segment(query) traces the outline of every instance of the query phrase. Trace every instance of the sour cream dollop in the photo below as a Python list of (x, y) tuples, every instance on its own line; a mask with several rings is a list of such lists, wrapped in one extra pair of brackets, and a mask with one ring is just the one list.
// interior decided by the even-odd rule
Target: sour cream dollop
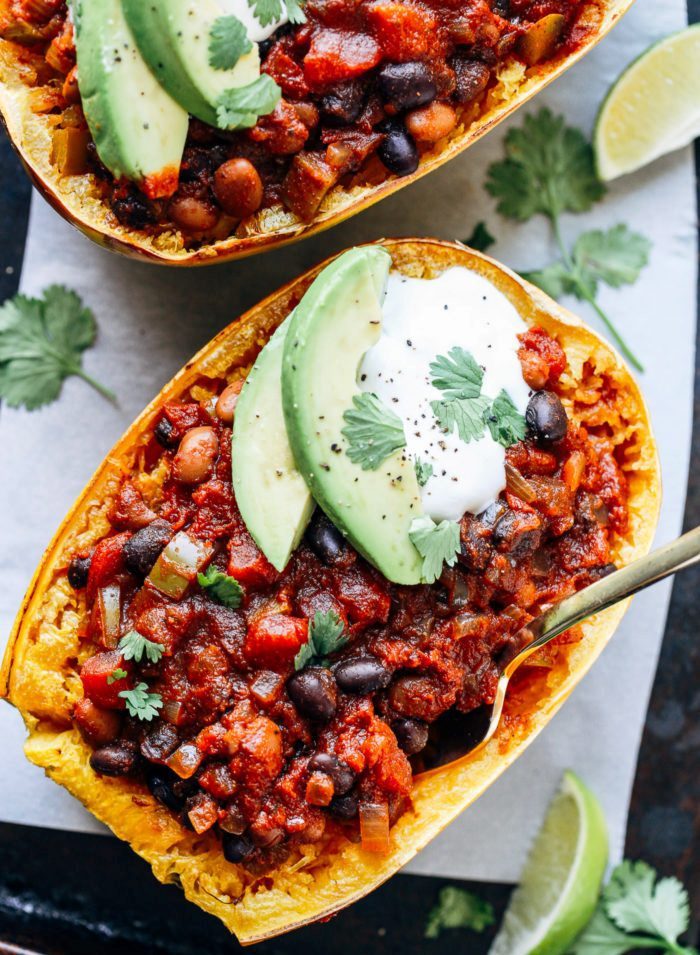
[(434, 520), (459, 520), (466, 511), (477, 514), (498, 498), (505, 485), (505, 449), (486, 432), (480, 440), (464, 443), (456, 432), (445, 434), (434, 414), (430, 403), (446, 396), (432, 384), (429, 365), (439, 356), (446, 356), (455, 345), (472, 354), (484, 371), (482, 394), (495, 398), (504, 389), (523, 416), (530, 397), (518, 357), (518, 335), (527, 329), (512, 303), (484, 277), (463, 267), (453, 267), (434, 279), (409, 278), (396, 272), (390, 273), (383, 309), (382, 333), (378, 342), (365, 354), (358, 373), (358, 384), (362, 391), (374, 393), (404, 421), (407, 454), (433, 466), (433, 473), (421, 491), (424, 510)]

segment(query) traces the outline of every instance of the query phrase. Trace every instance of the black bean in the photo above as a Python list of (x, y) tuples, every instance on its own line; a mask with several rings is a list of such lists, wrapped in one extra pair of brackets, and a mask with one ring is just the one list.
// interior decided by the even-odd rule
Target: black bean
[(541, 520), (538, 515), (525, 512), (518, 512), (509, 509), (497, 522), (493, 531), (493, 542), (500, 551), (508, 553), (519, 559), (533, 554), (541, 542)]
[(409, 109), (424, 105), (434, 100), (437, 94), (437, 87), (431, 72), (427, 64), (421, 61), (385, 64), (378, 72), (378, 83), (380, 95), (386, 104), (398, 111)]
[(140, 753), (151, 762), (162, 762), (176, 749), (180, 741), (177, 731), (172, 725), (166, 722), (161, 722), (146, 735), (140, 745)]
[(413, 173), (419, 165), (419, 154), (414, 140), (401, 121), (397, 120), (390, 120), (381, 125), (380, 130), (386, 134), (378, 149), (378, 156), (389, 171), (401, 177)]
[(538, 391), (531, 397), (526, 410), (526, 422), (535, 439), (548, 442), (561, 440), (566, 434), (568, 423), (567, 414), (558, 396), (551, 391)]
[(455, 88), (453, 92), (453, 98), (457, 103), (466, 104), (478, 97), (487, 87), (491, 76), (491, 71), (484, 63), (458, 55), (452, 59), (451, 65), (455, 73)]
[(361, 694), (371, 693), (387, 686), (391, 679), (391, 673), (375, 657), (365, 656), (343, 661), (334, 668), (335, 677), (340, 688), (346, 692)]
[(162, 417), (159, 421), (154, 430), (154, 435), (157, 441), (165, 448), (172, 448), (176, 447), (178, 443), (178, 439), (175, 433), (175, 428), (168, 418)]
[(392, 723), (392, 729), (403, 752), (410, 756), (419, 752), (427, 745), (429, 728), (427, 724), (421, 721), (408, 718), (403, 718), (397, 720)]
[(246, 834), (238, 835), (233, 834), (223, 831), (222, 838), (223, 853), (226, 860), (231, 863), (240, 863), (253, 853), (255, 847), (252, 841)]
[(333, 564), (339, 561), (347, 550), (347, 543), (344, 537), (320, 509), (317, 509), (306, 532), (306, 542), (319, 559), (328, 564)]
[(341, 796), (347, 793), (355, 783), (355, 775), (348, 765), (334, 755), (326, 753), (317, 753), (309, 759), (308, 768), (310, 772), (321, 772), (329, 776), (333, 783), (335, 796)]
[(309, 667), (294, 674), (287, 682), (287, 691), (292, 701), (301, 714), (320, 722), (326, 722), (334, 715), (337, 705), (337, 691), (336, 682), (333, 675), (328, 669), (320, 667)]
[(157, 767), (149, 765), (146, 772), (146, 779), (149, 790), (156, 799), (168, 808), (176, 812), (181, 811), (185, 803), (188, 787), (184, 785), (174, 773), (165, 767)]
[(354, 794), (350, 793), (333, 799), (328, 808), (331, 814), (336, 817), (343, 820), (350, 820), (357, 816), (359, 806), (358, 803), (358, 797)]
[(68, 568), (67, 575), (69, 583), (76, 591), (86, 587), (91, 561), (91, 556), (77, 556), (72, 559)]
[(477, 517), (478, 521), (487, 529), (492, 529), (496, 523), (506, 510), (506, 505), (500, 500), (492, 503), (483, 511)]
[(101, 747), (93, 752), (90, 758), (90, 764), (93, 770), (103, 775), (110, 776), (121, 776), (130, 774), (136, 766), (137, 752), (136, 745), (129, 741), (122, 741)]
[(137, 230), (144, 229), (155, 222), (155, 217), (146, 199), (136, 193), (131, 193), (125, 196), (117, 195), (112, 197), (111, 204), (112, 210), (121, 224)]
[(138, 577), (145, 577), (150, 571), (164, 548), (169, 542), (173, 535), (173, 529), (169, 522), (158, 519), (134, 533), (125, 544), (123, 550), (124, 563), (128, 570)]
[(351, 80), (337, 85), (332, 91), (322, 97), (319, 105), (326, 123), (333, 126), (339, 126), (351, 124), (358, 118), (364, 106), (366, 95), (365, 83), (355, 80)]

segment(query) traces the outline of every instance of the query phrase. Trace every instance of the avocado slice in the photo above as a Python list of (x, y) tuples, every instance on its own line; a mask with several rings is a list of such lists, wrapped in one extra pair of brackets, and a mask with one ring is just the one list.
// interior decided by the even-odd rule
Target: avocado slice
[(212, 27), (219, 18), (235, 14), (235, 5), (225, 0), (122, 0), (125, 15), (144, 58), (163, 87), (187, 111), (210, 125), (219, 126), (217, 104), (225, 90), (247, 86), (260, 76), (260, 64), (257, 44), (253, 44), (249, 52), (243, 54), (232, 69), (216, 69), (210, 65), (209, 48)]
[(260, 353), (247, 378), (236, 405), (232, 447), (233, 485), (239, 510), (253, 539), (276, 569), (282, 571), (303, 535), (315, 506), (307, 485), (297, 470), (287, 436), (282, 406), (281, 377), (284, 340), (290, 323), (291, 315), (277, 330)]
[(100, 158), (115, 178), (126, 178), (137, 182), (150, 199), (172, 195), (176, 189), (188, 127), (188, 114), (160, 86), (143, 59), (123, 14), (121, 0), (80, 0), (73, 5), (79, 85), (84, 112)]
[(382, 319), (381, 303), (392, 258), (379, 246), (352, 249), (337, 258), (316, 278), (294, 312), (284, 345), (282, 373), (282, 398), (288, 437), (297, 466), (318, 504), (359, 551), (390, 580), (403, 584), (421, 583), (422, 560), (409, 538), (410, 523), (424, 512), (412, 461), (400, 450), (394, 452), (375, 470), (364, 470), (347, 456), (348, 441), (341, 433), (346, 424), (342, 415), (353, 406), (353, 397), (360, 394), (356, 375), (364, 353), (379, 339)]

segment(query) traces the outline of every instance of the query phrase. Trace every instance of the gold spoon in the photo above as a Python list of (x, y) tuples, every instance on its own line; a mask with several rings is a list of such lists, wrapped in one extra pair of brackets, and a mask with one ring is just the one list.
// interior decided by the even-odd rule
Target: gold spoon
[(614, 572), (557, 603), (530, 622), (514, 635), (504, 658), (499, 661), (502, 669), (493, 703), (466, 714), (452, 709), (432, 724), (428, 745), (415, 759), (414, 772), (419, 773), (433, 770), (474, 752), (484, 746), (495, 733), (501, 718), (509, 682), (514, 673), (532, 654), (571, 627), (671, 575), (700, 562), (700, 526), (625, 567)]

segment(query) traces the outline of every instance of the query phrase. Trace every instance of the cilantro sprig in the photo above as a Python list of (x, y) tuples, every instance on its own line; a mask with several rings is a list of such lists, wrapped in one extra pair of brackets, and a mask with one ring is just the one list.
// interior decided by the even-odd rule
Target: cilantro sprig
[(620, 224), (606, 231), (592, 230), (581, 234), (571, 251), (562, 237), (560, 218), (563, 212), (586, 212), (605, 195), (606, 190), (596, 173), (592, 148), (581, 131), (567, 126), (564, 117), (554, 115), (545, 107), (537, 113), (525, 117), (522, 127), (510, 130), (505, 139), (506, 158), (490, 165), (485, 189), (497, 200), (497, 210), (505, 217), (524, 222), (539, 214), (549, 219), (561, 258), (542, 269), (525, 273), (525, 277), (554, 297), (569, 294), (589, 303), (603, 322), (623, 354), (639, 371), (644, 369), (610, 318), (597, 303), (598, 282), (602, 282), (616, 288), (636, 281), (641, 270), (647, 264), (651, 245), (645, 237)]
[(24, 407), (28, 410), (36, 409), (55, 400), (60, 393), (64, 379), (73, 375), (81, 378), (110, 401), (116, 402), (115, 394), (86, 373), (82, 367), (82, 353), (94, 343), (97, 329), (93, 313), (86, 307), (76, 293), (58, 285), (50, 285), (39, 299), (19, 294), (8, 300), (0, 308), (0, 398), (12, 407)]
[(249, 128), (255, 125), (259, 116), (267, 115), (273, 111), (281, 98), (281, 89), (269, 74), (262, 74), (245, 86), (226, 89), (217, 100), (217, 123), (220, 128), (232, 130)]
[(572, 947), (572, 955), (620, 955), (641, 949), (651, 949), (676, 955), (698, 955), (696, 949), (682, 946), (677, 940), (688, 928), (690, 917), (689, 896), (683, 885), (675, 878), (659, 878), (654, 869), (646, 863), (625, 861), (614, 869), (608, 884), (603, 890), (598, 907), (591, 921)]
[(149, 722), (158, 715), (158, 711), (162, 708), (163, 704), (160, 694), (149, 691), (146, 683), (140, 682), (133, 689), (121, 691), (118, 695), (125, 700), (127, 710), (130, 716), (143, 721)]
[(461, 440), (467, 443), (480, 440), (488, 428), (494, 440), (507, 448), (525, 437), (526, 431), (525, 419), (518, 411), (509, 395), (503, 389), (494, 400), (482, 393), (484, 372), (471, 354), (460, 347), (455, 345), (446, 356), (438, 356), (430, 365), (432, 383), (445, 397), (431, 401), (431, 407), (441, 427), (448, 432), (456, 430)]
[(107, 684), (112, 685), (113, 683), (123, 679), (128, 676), (127, 671), (121, 668), (115, 668), (107, 677)]
[(216, 601), (231, 609), (237, 609), (242, 603), (244, 596), (244, 589), (236, 579), (224, 573), (211, 564), (204, 573), (198, 573), (197, 579), (200, 586), (209, 592)]
[(440, 577), (444, 563), (451, 567), (455, 564), (460, 548), (460, 526), (458, 522), (445, 520), (437, 524), (426, 514), (413, 520), (409, 530), (409, 538), (416, 548), (423, 559), (422, 576), (425, 583), (432, 584)]
[(440, 891), (438, 901), (429, 913), (423, 937), (433, 939), (438, 938), (444, 929), (468, 929), (479, 933), (496, 922), (493, 907), (473, 893), (456, 886), (445, 886)]
[(286, 0), (283, 6), (282, 0), (248, 0), (248, 5), (253, 11), (256, 18), (262, 26), (266, 26), (282, 18), (286, 6), (288, 21), (295, 24), (306, 22), (306, 17), (303, 11), (301, 0)]
[(165, 647), (161, 644), (150, 640), (135, 630), (131, 630), (121, 639), (118, 645), (118, 649), (125, 660), (133, 660), (138, 663), (142, 661), (144, 654), (150, 663), (157, 663), (162, 657)]
[(491, 233), (486, 223), (482, 220), (477, 223), (469, 237), (463, 240), (464, 244), (469, 247), (478, 251), (485, 252), (496, 243), (496, 239)]
[(392, 410), (388, 408), (373, 394), (367, 392), (353, 396), (353, 408), (346, 411), (343, 416), (346, 426), (341, 432), (348, 442), (347, 454), (351, 461), (360, 465), (363, 470), (375, 470), (395, 451), (405, 447), (406, 440), (402, 421)]
[(226, 15), (216, 19), (211, 27), (209, 45), (209, 64), (213, 69), (225, 71), (233, 69), (241, 57), (253, 48), (244, 25), (235, 15)]
[(307, 641), (302, 645), (295, 657), (294, 664), (297, 671), (309, 665), (320, 666), (329, 666), (329, 655), (338, 651), (348, 643), (349, 638), (345, 631), (345, 625), (334, 611), (316, 612), (314, 619), (309, 621)]

